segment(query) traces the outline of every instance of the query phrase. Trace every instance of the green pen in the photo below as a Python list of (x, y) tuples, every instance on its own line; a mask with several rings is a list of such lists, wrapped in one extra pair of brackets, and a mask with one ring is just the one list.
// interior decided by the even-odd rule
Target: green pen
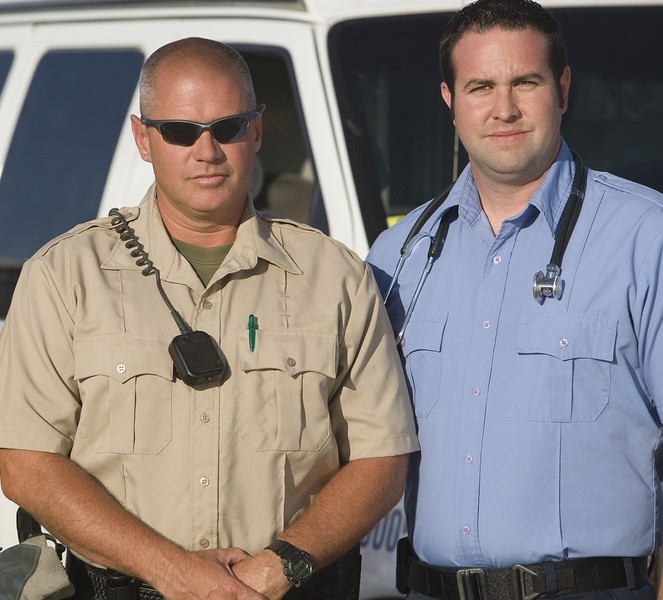
[(257, 325), (257, 318), (251, 313), (248, 318), (248, 332), (249, 348), (252, 353), (255, 348), (255, 340)]

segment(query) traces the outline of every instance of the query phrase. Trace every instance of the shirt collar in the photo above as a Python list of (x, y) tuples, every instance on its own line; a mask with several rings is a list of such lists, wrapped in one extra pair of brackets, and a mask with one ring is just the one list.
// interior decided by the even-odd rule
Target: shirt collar
[(275, 229), (268, 220), (255, 210), (252, 200), (248, 197), (244, 212), (242, 216), (235, 240), (226, 260), (214, 276), (213, 280), (218, 279), (232, 272), (253, 269), (257, 264), (260, 258), (292, 274), (302, 274), (303, 272), (278, 238)]
[(573, 176), (575, 169), (573, 158), (570, 150), (563, 140), (559, 151), (548, 172), (530, 200), (528, 204), (537, 208), (544, 216), (553, 235), (557, 229), (558, 224), (571, 191)]
[[(516, 220), (520, 217), (534, 208), (544, 216), (552, 233), (555, 232), (571, 190), (572, 181), (575, 168), (572, 153), (563, 139), (556, 157), (541, 183), (530, 199), (524, 210), (518, 215), (514, 216), (509, 220)], [(440, 216), (453, 205), (458, 205), (459, 215), (470, 224), (481, 216), (482, 209), (470, 165), (467, 165), (459, 177), (444, 205), (444, 210), (439, 213)]]
[[(302, 274), (301, 270), (274, 234), (269, 222), (256, 212), (251, 198), (247, 197), (245, 207), (235, 239), (226, 259), (210, 281), (210, 285), (215, 281), (233, 272), (253, 269), (257, 264), (259, 259), (263, 259), (293, 274)], [(202, 284), (188, 262), (177, 250), (173, 244), (162, 220), (156, 202), (156, 189), (154, 183), (149, 189), (138, 207), (130, 210), (131, 217), (123, 210), (148, 254), (159, 270), (163, 280), (183, 283), (193, 288), (199, 288)], [(144, 269), (136, 264), (136, 260), (124, 246), (124, 242), (119, 242), (101, 267), (111, 269)]]

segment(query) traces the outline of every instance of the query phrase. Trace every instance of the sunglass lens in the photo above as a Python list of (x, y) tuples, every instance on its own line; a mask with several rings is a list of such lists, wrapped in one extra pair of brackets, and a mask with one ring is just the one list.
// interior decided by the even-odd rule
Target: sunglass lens
[(249, 119), (243, 116), (238, 117), (224, 118), (212, 125), (211, 130), (214, 138), (221, 143), (227, 143), (243, 136), (247, 128)]
[(200, 128), (195, 124), (183, 122), (170, 122), (168, 123), (163, 123), (160, 128), (160, 131), (165, 141), (171, 143), (179, 145), (190, 146), (195, 142), (198, 137)]

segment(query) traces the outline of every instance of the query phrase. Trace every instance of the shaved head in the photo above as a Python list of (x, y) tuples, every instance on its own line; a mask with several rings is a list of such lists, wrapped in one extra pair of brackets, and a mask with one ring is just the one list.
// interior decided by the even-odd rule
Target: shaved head
[(210, 39), (192, 37), (183, 39), (164, 45), (148, 57), (141, 71), (139, 79), (140, 112), (144, 116), (150, 116), (156, 104), (156, 79), (161, 66), (167, 66), (171, 69), (179, 69), (186, 71), (202, 67), (214, 70), (221, 74), (232, 74), (236, 75), (247, 103), (247, 110), (255, 108), (256, 100), (251, 76), (245, 60), (238, 52), (226, 44)]

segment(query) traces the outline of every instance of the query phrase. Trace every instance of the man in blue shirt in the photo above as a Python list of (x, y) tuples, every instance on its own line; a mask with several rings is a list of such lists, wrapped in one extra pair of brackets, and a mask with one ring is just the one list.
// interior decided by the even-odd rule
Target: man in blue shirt
[[(433, 211), (405, 249), (403, 266), (392, 285), (403, 243), (426, 205), (380, 236), (369, 255), (399, 340), (417, 419), (421, 453), (411, 464), (405, 502), (413, 554), (399, 563), (412, 600), (435, 598), (458, 600), (532, 599), (537, 597), (654, 598), (654, 590), (647, 582), (647, 559), (660, 543), (661, 492), (657, 461), (660, 457), (663, 386), (663, 195), (606, 173), (585, 169), (560, 136), (560, 123), (566, 109), (571, 77), (559, 23), (545, 10), (531, 0), (479, 0), (463, 8), (446, 28), (440, 46), (442, 93), (470, 162), (440, 207)], [(448, 224), (445, 244), (418, 293), (430, 244), (442, 222)], [(552, 258), (553, 247), (570, 236), (565, 252)], [(577, 221), (563, 209), (577, 207), (584, 197)]]

